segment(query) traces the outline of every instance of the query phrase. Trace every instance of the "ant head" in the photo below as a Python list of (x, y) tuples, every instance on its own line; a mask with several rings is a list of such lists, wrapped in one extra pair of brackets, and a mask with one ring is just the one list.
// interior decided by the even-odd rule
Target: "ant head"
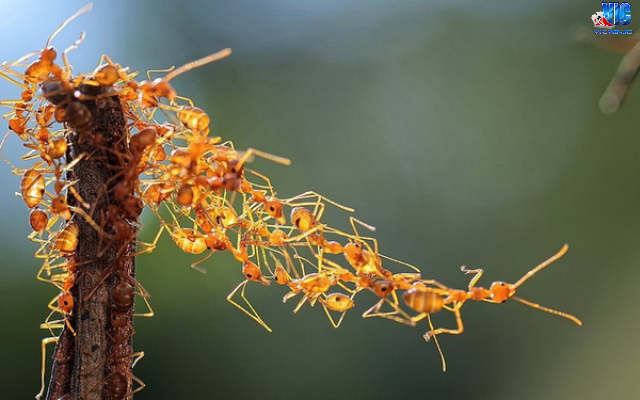
[(287, 238), (287, 236), (285, 232), (279, 229), (274, 229), (276, 230), (272, 231), (269, 237), (269, 242), (275, 245), (285, 244), (285, 242)]
[(271, 197), (265, 204), (265, 211), (279, 223), (283, 224), (286, 223), (286, 219), (283, 213), (283, 202), (275, 197)]
[(392, 282), (385, 280), (375, 280), (371, 285), (371, 287), (376, 296), (383, 298), (387, 296), (391, 293), (393, 292), (394, 288)]
[(115, 66), (108, 64), (104, 64), (99, 66), (95, 69), (93, 74), (96, 81), (101, 85), (106, 86), (110, 86), (114, 84), (119, 78), (119, 74), (118, 70)]
[(124, 313), (119, 312), (115, 310), (111, 310), (111, 317), (110, 322), (112, 327), (115, 328), (122, 328), (126, 326), (128, 322), (127, 319), (127, 315)]
[(269, 281), (263, 276), (259, 268), (251, 261), (247, 261), (243, 266), (242, 271), (247, 280), (251, 281), (260, 282), (264, 285), (269, 285)]
[(274, 279), (277, 284), (281, 285), (285, 285), (290, 282), (291, 279), (289, 275), (286, 271), (282, 266), (283, 265), (278, 265), (275, 270), (274, 273)]
[(170, 101), (174, 101), (177, 95), (177, 93), (173, 87), (167, 82), (160, 78), (153, 80), (150, 86), (154, 92), (155, 96), (159, 98), (164, 97), (170, 100)]
[(188, 150), (175, 149), (171, 154), (171, 162), (184, 168), (189, 167), (192, 163), (193, 159), (191, 154)]
[(350, 242), (344, 246), (344, 253), (346, 257), (350, 260), (358, 260), (362, 258), (364, 254), (363, 255), (362, 245), (357, 242)]
[(227, 227), (237, 223), (238, 219), (237, 213), (231, 208), (222, 206), (223, 207), (216, 211), (216, 222), (222, 227)]
[(312, 212), (307, 209), (303, 207), (296, 207), (292, 209), (290, 219), (300, 231), (305, 232), (311, 229), (316, 222)]
[(119, 241), (125, 241), (131, 239), (135, 234), (131, 226), (126, 220), (122, 219), (114, 222), (113, 227), (115, 234), (115, 239)]
[(235, 174), (239, 177), (242, 177), (243, 171), (243, 165), (240, 165), (240, 160), (236, 159), (231, 159), (226, 162), (226, 172), (229, 174)]
[(191, 206), (194, 199), (194, 192), (190, 184), (183, 184), (178, 190), (176, 196), (176, 202), (183, 206)]
[(131, 137), (130, 142), (131, 151), (138, 154), (142, 152), (146, 147), (151, 145), (155, 143), (158, 132), (157, 128), (153, 124), (141, 129), (139, 133)]
[(60, 195), (51, 200), (53, 201), (52, 202), (51, 207), (54, 211), (54, 212), (59, 213), (68, 208), (66, 197), (64, 195)]
[(142, 212), (143, 208), (143, 204), (140, 198), (134, 196), (130, 196), (123, 201), (123, 208), (126, 213), (128, 218), (135, 219), (139, 217)]
[(229, 173), (224, 175), (221, 179), (221, 184), (224, 189), (228, 191), (235, 191), (240, 187), (241, 181), (237, 174), (233, 173)]
[(73, 310), (74, 306), (74, 300), (71, 294), (67, 293), (61, 293), (58, 298), (58, 306), (64, 315), (65, 314), (71, 314)]
[(208, 248), (214, 250), (223, 251), (227, 249), (227, 243), (224, 239), (223, 235), (217, 232), (214, 232), (206, 236), (205, 241)]
[(497, 303), (502, 303), (509, 299), (515, 292), (513, 285), (500, 281), (495, 281), (490, 287), (491, 299)]
[(53, 46), (49, 46), (41, 51), (41, 55), (40, 56), (41, 60), (42, 60), (46, 62), (52, 62), (56, 59), (57, 55), (57, 53)]
[(38, 209), (35, 209), (31, 211), (29, 219), (30, 225), (33, 230), (37, 232), (43, 231), (47, 226), (49, 220), (48, 216), (46, 212)]

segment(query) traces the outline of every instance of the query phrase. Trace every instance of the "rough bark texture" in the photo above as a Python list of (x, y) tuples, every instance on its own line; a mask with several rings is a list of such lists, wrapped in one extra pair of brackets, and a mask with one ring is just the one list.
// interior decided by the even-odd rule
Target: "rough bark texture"
[[(117, 280), (114, 265), (118, 256), (131, 255), (133, 245), (120, 245), (107, 239), (82, 217), (77, 214), (73, 217), (79, 228), (79, 242), (74, 258), (79, 265), (76, 285), (71, 292), (74, 298), (74, 310), (70, 322), (76, 332), (75, 337), (66, 326), (55, 349), (51, 379), (47, 395), (48, 400), (70, 399), (79, 400), (110, 399), (109, 392), (106, 382), (117, 364), (130, 382), (132, 344), (130, 336), (115, 348), (112, 329), (110, 323), (111, 296)], [(91, 125), (79, 133), (77, 128), (68, 139), (70, 143), (66, 162), (70, 162), (80, 156), (85, 157), (70, 170), (67, 178), (76, 181), (75, 187), (82, 199), (91, 206), (89, 211), (95, 223), (110, 230), (107, 226), (108, 205), (113, 201), (112, 187), (120, 178), (125, 155), (117, 150), (125, 148), (125, 120), (122, 107), (117, 96), (80, 101), (91, 111)], [(132, 277), (134, 272), (134, 262), (132, 257), (126, 257), (125, 271)], [(73, 196), (68, 196), (69, 205), (81, 206)], [(131, 325), (133, 310), (129, 310), (128, 318)]]

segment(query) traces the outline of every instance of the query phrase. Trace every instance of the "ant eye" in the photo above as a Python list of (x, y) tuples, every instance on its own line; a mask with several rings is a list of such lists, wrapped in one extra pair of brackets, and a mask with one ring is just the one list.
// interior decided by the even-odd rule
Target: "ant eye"
[(252, 274), (249, 273), (247, 274), (246, 275), (247, 278), (252, 278)]
[(271, 211), (275, 211), (275, 207), (273, 206), (271, 206), (270, 209)]

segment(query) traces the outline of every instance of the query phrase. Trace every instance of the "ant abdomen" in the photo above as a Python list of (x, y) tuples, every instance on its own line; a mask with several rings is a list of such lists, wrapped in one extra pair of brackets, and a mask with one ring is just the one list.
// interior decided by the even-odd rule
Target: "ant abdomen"
[(133, 307), (134, 299), (134, 289), (132, 285), (126, 282), (121, 282), (115, 286), (114, 291), (112, 297), (112, 303), (114, 307), (117, 311), (124, 312), (128, 311)]
[(124, 373), (120, 372), (114, 372), (108, 377), (107, 382), (108, 389), (112, 400), (121, 400), (125, 398), (127, 394), (128, 390), (128, 381)]
[(430, 288), (419, 288), (415, 287), (405, 292), (402, 297), (406, 304), (417, 312), (430, 314), (438, 312), (443, 308), (444, 302), (444, 298), (441, 294)]
[(92, 116), (91, 112), (87, 106), (82, 103), (78, 101), (74, 101), (69, 104), (66, 108), (66, 119), (67, 123), (79, 133), (90, 133), (93, 123)]

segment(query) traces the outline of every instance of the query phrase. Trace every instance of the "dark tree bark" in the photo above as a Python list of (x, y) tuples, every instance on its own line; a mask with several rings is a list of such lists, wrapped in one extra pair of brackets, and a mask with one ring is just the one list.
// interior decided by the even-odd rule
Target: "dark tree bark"
[[(65, 326), (54, 352), (52, 372), (47, 395), (48, 400), (68, 399), (79, 400), (110, 399), (108, 380), (117, 368), (124, 373), (130, 386), (131, 368), (133, 308), (126, 312), (129, 325), (118, 333), (123, 340), (114, 339), (115, 332), (110, 323), (113, 290), (118, 281), (115, 271), (116, 260), (121, 257), (121, 268), (130, 276), (134, 275), (133, 243), (121, 243), (108, 238), (79, 214), (74, 214), (73, 221), (79, 225), (79, 242), (73, 258), (78, 265), (77, 281), (71, 292), (74, 299), (74, 309), (69, 321), (75, 331), (75, 335)], [(97, 95), (81, 101), (73, 99), (67, 107), (67, 123), (74, 130), (68, 138), (67, 164), (82, 156), (80, 161), (67, 172), (67, 180), (76, 181), (74, 186), (84, 202), (90, 205), (88, 213), (93, 221), (105, 231), (113, 233), (108, 221), (109, 206), (114, 202), (113, 189), (116, 183), (121, 180), (126, 163), (126, 122), (123, 109), (118, 97)], [(89, 120), (70, 112), (72, 104), (82, 111), (90, 111)], [(78, 207), (83, 207), (74, 196), (68, 194), (68, 204)]]

